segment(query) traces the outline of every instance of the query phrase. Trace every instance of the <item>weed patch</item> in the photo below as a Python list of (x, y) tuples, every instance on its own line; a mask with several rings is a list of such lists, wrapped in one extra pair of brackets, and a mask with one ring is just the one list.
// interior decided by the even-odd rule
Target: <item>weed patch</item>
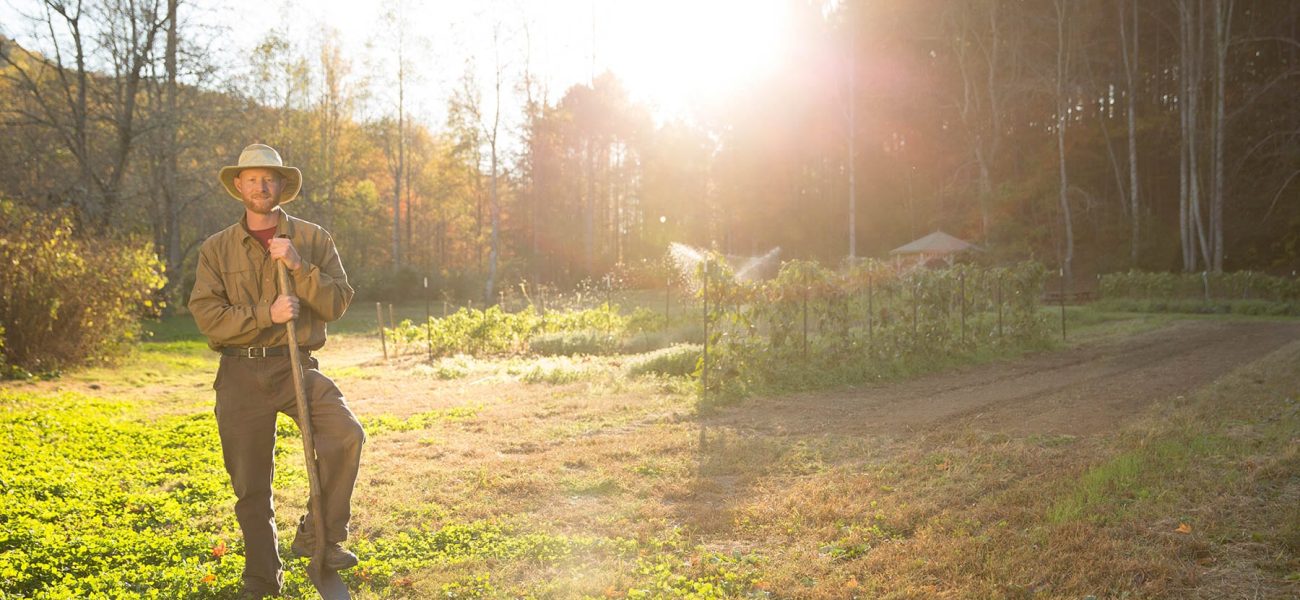
[(684, 377), (689, 376), (697, 371), (702, 354), (702, 346), (694, 344), (683, 344), (656, 351), (629, 361), (626, 367), (627, 374), (634, 377), (649, 374)]
[(596, 367), (590, 363), (558, 357), (556, 358), (545, 358), (535, 361), (529, 366), (517, 371), (521, 381), (532, 384), (538, 384), (542, 383), (556, 385), (566, 384), (590, 379), (597, 371)]
[(240, 566), (212, 552), (224, 532), (232, 530), (234, 519), (216, 516), (230, 499), (214, 419), (209, 415), (175, 418), (148, 424), (127, 419), (127, 405), (69, 393), (45, 397), (0, 390), (0, 403), (13, 409), (0, 414), (0, 429), (6, 442), (0, 445), (0, 482), (7, 500), (0, 505), (0, 595), (47, 597), (89, 597), (106, 593), (151, 594), (161, 597), (201, 597), (212, 593), (214, 580), (203, 581), (210, 574), (227, 583), (238, 577)]

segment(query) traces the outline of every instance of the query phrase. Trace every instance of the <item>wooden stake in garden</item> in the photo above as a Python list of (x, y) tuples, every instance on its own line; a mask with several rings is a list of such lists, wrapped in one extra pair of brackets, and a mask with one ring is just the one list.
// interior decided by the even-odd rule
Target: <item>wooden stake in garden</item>
[[(389, 329), (395, 332), (397, 331), (395, 318), (394, 315), (394, 307), (392, 303), (388, 303)], [(395, 335), (395, 339), (393, 355), (395, 357), (399, 354), (397, 338)]]
[(425, 313), (426, 335), (429, 362), (432, 362), (433, 358), (431, 328), (430, 299), (428, 285), (428, 278), (424, 277), (423, 281), (425, 294)]
[(382, 305), (380, 302), (376, 302), (377, 317), (377, 321), (384, 358), (387, 361), (389, 357), (386, 345), (386, 341), (385, 326), (383, 318)]

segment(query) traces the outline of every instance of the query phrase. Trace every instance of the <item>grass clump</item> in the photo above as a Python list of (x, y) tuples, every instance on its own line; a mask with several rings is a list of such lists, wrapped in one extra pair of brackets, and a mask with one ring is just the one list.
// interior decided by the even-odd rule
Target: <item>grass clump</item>
[(602, 332), (593, 330), (581, 330), (572, 332), (562, 332), (542, 334), (534, 337), (529, 341), (529, 347), (534, 353), (545, 356), (603, 355), (613, 353), (617, 348), (618, 344), (615, 338)]
[(702, 345), (696, 344), (681, 344), (659, 350), (630, 361), (626, 367), (627, 374), (631, 376), (640, 376), (650, 374), (679, 377), (690, 376), (697, 370), (702, 353)]
[(518, 373), (522, 381), (532, 384), (543, 383), (557, 385), (572, 383), (588, 379), (595, 373), (595, 369), (590, 365), (575, 362), (562, 358), (537, 360), (531, 367), (523, 369)]
[(463, 378), (469, 374), (472, 365), (471, 358), (465, 355), (455, 355), (457, 356), (438, 359), (429, 365), (423, 364), (415, 366), (415, 371), (419, 374), (441, 380), (450, 380)]
[(643, 331), (627, 337), (621, 342), (619, 351), (624, 354), (638, 354), (666, 348), (674, 345), (687, 343), (701, 345), (704, 340), (704, 333), (702, 323), (692, 323), (654, 331)]

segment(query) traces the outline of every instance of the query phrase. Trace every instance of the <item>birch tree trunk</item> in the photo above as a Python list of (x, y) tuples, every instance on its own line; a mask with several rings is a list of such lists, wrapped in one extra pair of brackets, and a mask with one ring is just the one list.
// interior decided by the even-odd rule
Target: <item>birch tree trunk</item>
[(1213, 0), (1214, 24), (1215, 82), (1212, 130), (1213, 145), (1212, 154), (1212, 179), (1210, 227), (1210, 233), (1212, 248), (1212, 261), (1210, 267), (1216, 274), (1222, 272), (1224, 255), (1223, 224), (1224, 190), (1224, 141), (1226, 134), (1226, 97), (1225, 92), (1227, 72), (1226, 67), (1227, 54), (1231, 40), (1231, 13), (1233, 9), (1234, 0)]
[[(1205, 0), (1197, 0), (1196, 11), (1188, 11), (1189, 17), (1188, 31), (1191, 37), (1189, 47), (1191, 51), (1187, 80), (1188, 94), (1188, 157), (1189, 211), (1194, 231), (1188, 234), (1194, 234), (1202, 264), (1208, 267), (1210, 263), (1209, 248), (1207, 241), (1202, 213), (1201, 186), (1201, 178), (1198, 141), (1200, 88), (1203, 77), (1203, 44), (1204, 38), (1203, 19)], [(1195, 271), (1195, 258), (1193, 267)]]
[(1198, 253), (1204, 245), (1202, 237), (1199, 233), (1202, 229), (1199, 211), (1199, 173), (1197, 157), (1198, 152), (1196, 131), (1198, 126), (1197, 104), (1199, 84), (1199, 44), (1198, 13), (1196, 5), (1201, 0), (1180, 0), (1178, 5), (1180, 30), (1179, 109), (1181, 134), (1180, 147), (1180, 236), (1185, 272), (1195, 272), (1198, 265)]
[(499, 23), (493, 33), (495, 63), (494, 68), (494, 109), (491, 126), (486, 133), (488, 138), (490, 153), (490, 198), (491, 242), (488, 275), (485, 286), (485, 305), (493, 305), (496, 301), (496, 281), (500, 249), (500, 203), (498, 187), (498, 136), (501, 107), (501, 84), (503, 67), (500, 59), (499, 40)]
[(1054, 0), (1057, 19), (1056, 98), (1056, 127), (1059, 175), (1059, 184), (1058, 195), (1065, 233), (1065, 243), (1064, 256), (1062, 261), (1063, 293), (1069, 294), (1072, 284), (1072, 265), (1074, 250), (1073, 226), (1068, 195), (1068, 177), (1065, 150), (1065, 138), (1069, 105), (1066, 86), (1070, 54), (1069, 42), (1067, 34), (1068, 0)]
[(393, 179), (393, 270), (402, 269), (402, 175), (406, 169), (406, 66), (403, 61), (402, 50), (402, 35), (399, 31), (398, 38), (398, 163)]
[(181, 280), (182, 260), (180, 226), (180, 202), (177, 180), (178, 165), (177, 156), (179, 149), (178, 138), (179, 120), (177, 96), (178, 0), (167, 0), (167, 26), (164, 61), (165, 75), (164, 95), (165, 125), (164, 155), (162, 163), (163, 175), (162, 193), (164, 208), (161, 216), (164, 220), (165, 242), (163, 248), (166, 274), (169, 288), (165, 293), (170, 299)]
[[(394, 272), (402, 267), (401, 206), (403, 181), (405, 170), (405, 134), (404, 101), (405, 70), (404, 55), (404, 27), (400, 25), (397, 28), (398, 94), (397, 147), (398, 157), (394, 175), (394, 190), (392, 204), (393, 219), (392, 238), (392, 251)], [(399, 2), (397, 18), (398, 22), (402, 23), (401, 7)]]
[(856, 258), (856, 163), (855, 152), (856, 140), (855, 115), (856, 93), (856, 55), (855, 18), (851, 17), (848, 23), (849, 30), (848, 59), (847, 122), (848, 137), (847, 144), (848, 195), (848, 256), (851, 260)]
[[(1118, 7), (1122, 54), (1125, 73), (1128, 140), (1129, 185), (1130, 223), (1130, 260), (1133, 267), (1138, 266), (1140, 242), (1140, 215), (1139, 182), (1136, 119), (1136, 106), (1137, 94), (1135, 73), (1138, 67), (1139, 47), (1139, 38), (1138, 5), (1137, 0), (1119, 0)], [(1126, 2), (1131, 8), (1131, 36), (1126, 25), (1125, 13)]]
[(586, 163), (585, 176), (584, 221), (584, 258), (586, 275), (590, 276), (594, 272), (595, 258), (595, 224), (596, 220), (595, 191), (596, 152), (595, 141), (591, 136), (585, 140), (585, 154), (584, 158)]

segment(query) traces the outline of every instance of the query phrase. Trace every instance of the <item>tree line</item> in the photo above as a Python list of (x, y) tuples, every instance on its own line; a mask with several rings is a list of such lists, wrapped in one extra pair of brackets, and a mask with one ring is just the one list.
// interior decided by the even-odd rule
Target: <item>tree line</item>
[(1295, 270), (1300, 259), (1300, 113), (1291, 103), (1300, 87), (1300, 4), (1259, 0), (850, 0), (834, 3), (791, 0), (789, 54), (769, 75), (687, 116), (664, 116), (633, 100), (614, 72), (554, 93), (527, 56), (529, 26), (500, 17), (480, 34), (494, 40), (488, 82), (469, 67), (449, 97), (445, 121), (435, 124), (407, 104), (412, 74), (447, 58), (423, 50), (399, 1), (387, 5), (391, 33), (374, 50), (385, 66), (343, 52), (341, 33), (325, 28), (305, 44), (274, 28), (235, 66), (214, 63), (199, 10), (183, 0), (47, 0), (28, 18), (29, 37), (0, 40), (0, 128), (8, 150), (0, 155), (0, 196), (30, 206), (69, 209), (81, 235), (147, 237), (165, 265), (171, 299), (187, 291), (199, 242), (237, 217), (239, 208), (218, 188), (214, 174), (249, 142), (269, 143), (304, 173), (303, 197), (289, 211), (330, 229), (363, 295), (410, 295), (424, 276), (454, 296), (490, 301), (522, 280), (566, 286), (617, 270), (646, 277), (659, 272), (668, 242), (679, 241), (734, 254), (761, 254), (779, 245), (785, 256), (836, 262), (846, 257), (875, 256), (939, 228), (977, 243), (992, 262), (1033, 258), (1068, 273), (1125, 270)]

